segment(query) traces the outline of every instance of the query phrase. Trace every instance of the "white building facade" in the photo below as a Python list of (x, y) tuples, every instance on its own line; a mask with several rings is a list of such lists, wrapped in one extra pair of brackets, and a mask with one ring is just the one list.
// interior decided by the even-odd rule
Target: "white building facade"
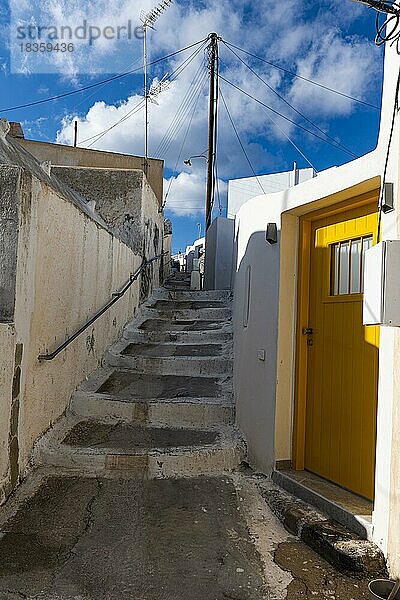
[(287, 190), (292, 187), (315, 177), (316, 173), (313, 168), (298, 169), (295, 163), (293, 170), (284, 172), (269, 174), (231, 180), (228, 183), (228, 218), (234, 218), (242, 206), (250, 199), (264, 193), (269, 194)]

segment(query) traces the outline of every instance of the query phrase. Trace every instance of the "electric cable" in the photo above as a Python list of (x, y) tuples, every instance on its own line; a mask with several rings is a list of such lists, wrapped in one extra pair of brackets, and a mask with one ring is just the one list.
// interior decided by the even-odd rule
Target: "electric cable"
[(200, 71), (204, 68), (202, 64), (196, 77), (197, 80), (184, 102), (176, 116), (176, 118), (172, 128), (168, 136), (161, 147), (155, 155), (159, 157), (165, 156), (169, 151), (173, 144), (178, 138), (180, 133), (186, 122), (192, 108), (195, 99), (199, 90), (204, 84), (207, 74), (204, 69), (202, 76)]
[(276, 127), (277, 127), (290, 143), (299, 153), (315, 172), (316, 173), (318, 173), (318, 171), (314, 165), (307, 157), (290, 137), (278, 123), (267, 113), (265, 109), (263, 109), (266, 115)]
[(392, 116), (391, 126), (389, 135), (388, 144), (385, 160), (384, 168), (381, 187), (378, 208), (379, 212), (377, 234), (377, 241), (380, 242), (382, 219), (383, 205), (385, 186), (388, 167), (391, 146), (393, 138), (396, 118), (399, 108), (400, 77), (400, 69), (399, 72), (396, 86), (394, 106)]
[(249, 165), (251, 170), (259, 185), (263, 193), (266, 194), (265, 190), (252, 164), (244, 146), (242, 142), (239, 134), (233, 119), (226, 103), (222, 90), (220, 90), (221, 98), (233, 129), (237, 138), (244, 155)]
[[(281, 117), (292, 124), (313, 136), (331, 146), (337, 150), (341, 150), (344, 152), (346, 151), (334, 144), (328, 140), (311, 131), (300, 124), (294, 121), (285, 115), (274, 109), (245, 91), (241, 88), (220, 75), (220, 78), (231, 86), (239, 91), (256, 102), (268, 109), (268, 110)], [(352, 155), (353, 159), (355, 157)]]
[(378, 46), (384, 45), (386, 43), (390, 43), (391, 46), (396, 44), (397, 52), (400, 53), (400, 10), (386, 18), (381, 25), (379, 21), (380, 13), (384, 11), (378, 11), (376, 17), (376, 31), (375, 44)]
[[(135, 114), (141, 109), (144, 104), (144, 99), (142, 99), (129, 113), (120, 119), (111, 126), (95, 135), (80, 142), (82, 144), (95, 139), (88, 147), (89, 148), (95, 144), (110, 131), (123, 122), (124, 122), (134, 114)], [(188, 58), (171, 73), (171, 82), (175, 80), (184, 70), (192, 61), (201, 50), (204, 45), (194, 51)], [(165, 79), (166, 75), (163, 79)]]
[[(142, 70), (143, 66), (138, 68), (121, 73), (96, 83), (81, 87), (78, 89), (67, 92), (40, 100), (6, 108), (0, 109), (0, 113), (27, 108), (63, 98), (100, 86), (127, 76)], [(208, 37), (179, 50), (162, 57), (151, 62), (146, 66), (152, 66), (179, 54), (207, 41)]]
[(87, 148), (90, 148), (99, 141), (110, 131), (119, 125), (127, 120), (132, 116), (140, 111), (144, 105), (144, 100), (139, 103), (132, 109), (123, 117), (108, 128), (102, 132), (93, 137), (83, 141), (82, 140), (81, 144), (91, 140), (89, 139), (97, 138), (88, 145)]
[(222, 39), (225, 45), (236, 49), (254, 58), (288, 74), (294, 77), (298, 78), (316, 86), (353, 101), (375, 109), (381, 111), (380, 107), (378, 107), (368, 102), (339, 91), (334, 89), (319, 82), (317, 82), (306, 77), (302, 76), (287, 69), (271, 62), (239, 47)]
[(315, 123), (300, 111), (282, 95), (265, 81), (253, 68), (249, 65), (233, 50), (226, 46), (240, 61), (251, 72), (271, 91), (288, 106), (311, 125), (333, 142), (347, 152), (353, 155), (353, 157), (358, 158), (358, 156), (350, 149), (345, 146), (327, 133)]
[[(200, 77), (202, 69), (204, 69), (204, 65), (201, 63), (195, 73), (178, 108), (171, 121), (167, 129), (159, 143), (154, 155), (156, 156), (160, 156), (164, 154), (168, 151), (171, 144), (179, 131), (188, 111), (192, 105), (193, 98), (195, 98), (197, 93), (197, 86), (202, 84), (199, 83), (202, 77)], [(206, 74), (203, 71), (203, 76)]]
[(183, 151), (192, 123), (193, 119), (195, 115), (197, 106), (203, 90), (205, 77), (204, 76), (203, 84), (200, 88), (196, 100), (193, 105), (193, 108), (188, 124), (179, 152), (172, 175), (170, 179), (168, 188), (163, 202), (162, 209), (164, 209), (166, 205), (172, 186), (174, 180), (174, 176), (177, 171), (177, 168), (182, 156)]

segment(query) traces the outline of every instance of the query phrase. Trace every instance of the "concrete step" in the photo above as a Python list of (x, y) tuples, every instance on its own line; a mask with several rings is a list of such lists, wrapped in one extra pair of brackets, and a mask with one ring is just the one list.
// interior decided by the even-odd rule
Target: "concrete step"
[(191, 398), (156, 400), (140, 400), (124, 401), (114, 397), (94, 392), (76, 391), (71, 399), (70, 408), (71, 412), (81, 418), (102, 420), (109, 419), (138, 424), (144, 424), (155, 427), (201, 428), (234, 425), (235, 411), (232, 401), (216, 398), (201, 399)]
[(162, 299), (157, 299), (147, 303), (146, 307), (165, 312), (187, 310), (217, 309), (228, 309), (229, 307), (225, 302), (218, 300), (209, 300), (205, 299), (196, 301), (192, 300), (184, 300)]
[(158, 299), (163, 300), (188, 301), (202, 302), (213, 301), (219, 301), (230, 305), (232, 298), (232, 292), (225, 290), (201, 291), (196, 290), (184, 291), (171, 291), (164, 288), (157, 288), (152, 295), (152, 302)]
[(140, 310), (140, 315), (142, 319), (157, 319), (165, 320), (172, 323), (176, 321), (215, 322), (221, 322), (230, 321), (232, 314), (230, 308), (208, 308), (193, 310), (189, 309), (185, 310), (160, 310), (144, 306)]
[(104, 358), (103, 365), (113, 367), (116, 369), (128, 370), (133, 373), (155, 375), (176, 375), (193, 377), (194, 376), (232, 376), (233, 372), (233, 360), (231, 359), (202, 357), (198, 358), (187, 357), (183, 358), (178, 357), (166, 358), (143, 357), (127, 356), (107, 352)]
[(233, 403), (233, 387), (232, 376), (203, 376), (167, 375), (136, 373), (129, 370), (108, 367), (98, 369), (86, 380), (82, 382), (78, 388), (78, 392), (91, 393), (99, 395), (104, 399), (128, 403), (139, 402), (152, 402), (157, 401), (166, 402), (185, 401), (199, 403), (206, 401), (220, 401), (224, 404)]
[(196, 358), (211, 358), (218, 357), (233, 358), (233, 343), (199, 343), (195, 344), (181, 343), (137, 343), (133, 343), (122, 340), (111, 348), (112, 352), (126, 356), (131, 356), (151, 358), (183, 358), (187, 357)]
[(213, 331), (224, 331), (229, 330), (231, 333), (231, 328), (230, 324), (223, 320), (206, 320), (194, 319), (190, 320), (186, 319), (178, 320), (162, 319), (151, 317), (145, 317), (141, 320), (136, 322), (134, 325), (137, 329), (148, 332), (156, 331), (159, 332), (168, 332), (195, 331), (205, 335)]
[(172, 477), (186, 477), (219, 474), (236, 469), (245, 458), (245, 446), (235, 430), (230, 428), (222, 430), (210, 429), (197, 430), (189, 429), (146, 427), (123, 423), (91, 421), (78, 421), (70, 415), (53, 428), (50, 435), (46, 435), (36, 444), (33, 461), (36, 466), (56, 467), (64, 470), (90, 474), (110, 474), (114, 472), (123, 472), (124, 477), (136, 477), (149, 479)]
[(359, 574), (365, 574), (371, 577), (385, 577), (387, 573), (384, 556), (380, 549), (371, 542), (359, 536), (328, 516), (288, 493), (271, 482), (266, 481), (259, 484), (260, 490), (267, 503), (289, 532), (297, 536), (330, 563), (344, 572), (353, 572)]
[(135, 323), (131, 323), (124, 329), (123, 339), (131, 343), (146, 344), (171, 343), (182, 344), (189, 344), (228, 343), (232, 345), (233, 339), (233, 332), (231, 326), (226, 326), (221, 329), (211, 330), (206, 332), (198, 331), (175, 331), (143, 330), (138, 329)]
[[(373, 503), (357, 496), (331, 483), (325, 481), (307, 472), (281, 471), (272, 472), (272, 481), (287, 492), (312, 505), (343, 525), (364, 539), (372, 539), (372, 519)], [(317, 487), (314, 486), (317, 481)]]

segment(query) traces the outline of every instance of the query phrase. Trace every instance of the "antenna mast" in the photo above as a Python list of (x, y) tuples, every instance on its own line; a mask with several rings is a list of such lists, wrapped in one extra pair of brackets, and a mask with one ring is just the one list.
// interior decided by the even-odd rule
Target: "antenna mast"
[(173, 0), (163, 0), (149, 12), (141, 15), (141, 19), (143, 26), (143, 30), (144, 34), (143, 39), (143, 63), (144, 85), (145, 115), (145, 137), (144, 168), (145, 175), (147, 176), (148, 172), (148, 147), (149, 129), (148, 106), (150, 98), (148, 86), (147, 57), (147, 34), (148, 28), (154, 29), (154, 25), (163, 12), (172, 4)]

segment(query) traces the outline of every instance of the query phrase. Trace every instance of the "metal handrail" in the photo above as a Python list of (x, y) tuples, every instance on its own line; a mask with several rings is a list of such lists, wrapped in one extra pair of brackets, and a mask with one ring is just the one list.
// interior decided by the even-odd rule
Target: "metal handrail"
[(136, 272), (131, 275), (128, 281), (119, 292), (115, 292), (111, 301), (110, 301), (83, 326), (55, 350), (51, 353), (38, 355), (38, 361), (50, 361), (54, 359), (74, 341), (78, 337), (115, 304), (121, 297), (123, 297), (128, 290), (147, 266), (167, 255), (169, 252), (165, 252), (143, 263)]

